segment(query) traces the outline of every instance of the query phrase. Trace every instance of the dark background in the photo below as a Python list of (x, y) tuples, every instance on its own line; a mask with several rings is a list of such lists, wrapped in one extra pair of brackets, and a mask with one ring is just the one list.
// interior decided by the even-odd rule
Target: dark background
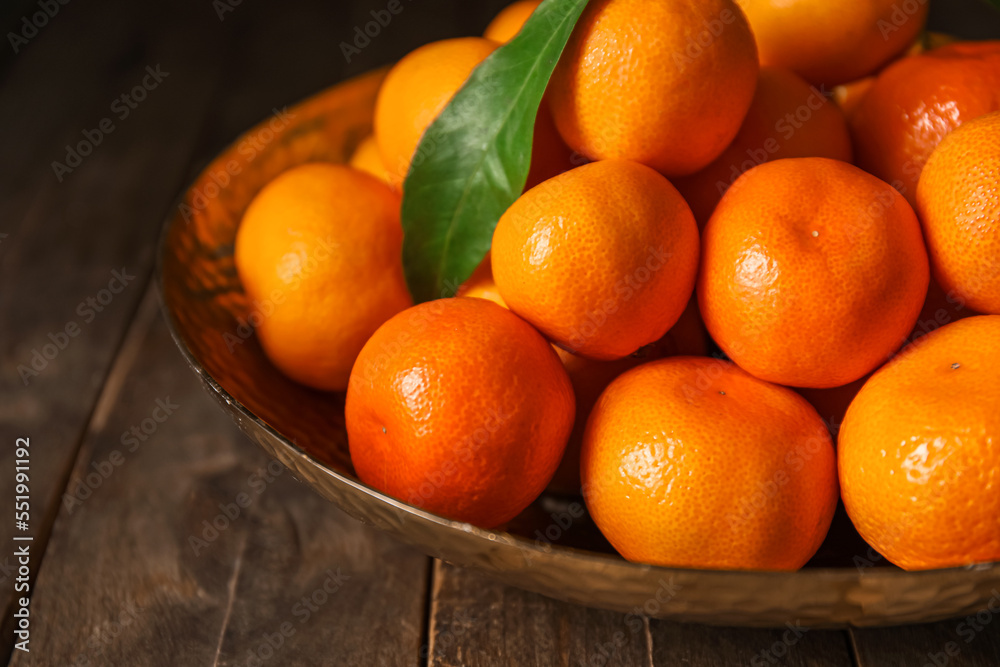
[[(386, 1), (347, 2), (343, 0), (167, 0), (70, 0), (14, 54), (6, 34), (22, 32), (22, 17), (39, 12), (38, 1), (5, 0), (0, 8), (0, 352), (0, 559), (0, 664), (12, 649), (13, 580), (10, 559), (14, 440), (32, 438), (33, 630), (31, 655), (15, 652), (16, 665), (243, 665), (300, 596), (314, 591), (332, 563), (343, 567), (349, 582), (269, 664), (426, 664), (427, 643), (436, 640), (430, 664), (745, 664), (781, 637), (772, 631), (716, 630), (656, 622), (618, 647), (609, 633), (622, 626), (620, 616), (559, 603), (481, 580), (475, 574), (437, 563), (347, 518), (286, 475), (275, 479), (259, 502), (202, 556), (192, 557), (184, 540), (269, 462), (204, 394), (165, 331), (151, 287), (155, 241), (172, 200), (208, 160), (246, 128), (278, 109), (351, 76), (387, 64), (427, 41), (480, 33), (506, 0), (401, 0), (404, 10), (348, 63), (341, 49)], [(920, 665), (957, 637), (954, 621), (925, 627), (883, 631), (815, 632), (787, 652), (785, 665)], [(144, 420), (164, 396), (182, 407), (80, 505), (67, 507), (64, 495), (109, 459), (124, 431)], [(980, 0), (935, 0), (931, 10), (931, 28), (968, 37), (1000, 37), (1000, 14)], [(50, 165), (108, 116), (116, 126), (73, 171), (58, 178)], [(70, 322), (81, 323), (81, 333), (26, 384), (17, 370)], [(111, 105), (157, 65), (170, 75), (124, 119), (115, 118)], [(999, 620), (949, 665), (1000, 665)], [(135, 277), (92, 321), (83, 322), (78, 305), (107, 287), (113, 270)]]

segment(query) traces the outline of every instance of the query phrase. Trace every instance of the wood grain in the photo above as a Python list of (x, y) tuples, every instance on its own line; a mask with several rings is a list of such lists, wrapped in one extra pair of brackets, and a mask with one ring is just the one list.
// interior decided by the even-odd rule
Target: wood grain
[[(14, 652), (14, 666), (121, 665), (221, 665), (274, 664), (417, 665), (426, 594), (427, 558), (345, 516), (245, 439), (202, 389), (194, 375), (179, 360), (150, 293), (131, 332), (109, 388), (100, 401), (111, 408), (102, 428), (87, 436), (68, 486), (76, 498), (63, 504), (35, 586), (31, 655)], [(132, 426), (153, 431), (138, 443), (129, 438)], [(94, 471), (110, 470), (101, 480)]]
[(646, 620), (640, 615), (631, 616), (569, 604), (499, 584), (476, 573), (437, 561), (434, 573), (428, 645), (423, 648), (428, 657), (428, 665), (436, 667), (484, 667), (498, 665), (530, 666), (580, 665), (591, 666), (615, 665), (625, 667), (648, 665)]
[[(434, 567), (430, 618), (425, 618), (428, 559), (348, 519), (284, 473), (268, 473), (268, 462), (209, 400), (174, 350), (148, 294), (140, 307), (161, 215), (186, 180), (238, 132), (278, 108), (350, 75), (389, 63), (427, 40), (478, 33), (505, 0), (470, 4), (459, 0), (425, 0), (411, 5), (348, 63), (340, 47), (385, 1), (241, 3), (221, 19), (207, 0), (155, 4), (109, 0), (103, 3), (69, 3), (20, 54), (0, 57), (0, 235), (0, 437), (4, 446), (25, 434), (45, 452), (33, 461), (33, 523), (41, 552), (49, 526), (56, 524), (35, 586), (32, 655), (15, 654), (14, 665), (184, 665), (313, 664), (402, 665), (444, 665), (748, 665), (782, 641), (782, 632), (703, 628), (655, 621), (639, 630), (634, 618), (558, 603), (440, 563)], [(1000, 665), (1000, 623), (992, 613), (987, 623), (961, 625), (961, 619), (925, 626), (850, 632), (859, 666)], [(87, 159), (60, 183), (50, 165), (109, 113), (109, 104), (159, 61), (171, 75)], [(772, 665), (851, 665), (844, 632), (807, 633)], [(81, 323), (81, 333), (25, 386), (16, 370), (71, 321)], [(84, 327), (77, 305), (98, 293), (122, 265), (138, 277)], [(179, 406), (133, 453), (122, 440), (166, 399)], [(0, 648), (10, 651), (10, 584), (0, 557), (0, 608), (6, 610)], [(203, 525), (230, 511), (243, 492), (251, 502), (212, 540)], [(3, 8), (5, 28), (36, 4), (20, 0)], [(995, 13), (975, 15), (974, 29), (996, 38)], [(1, 507), (10, 509), (10, 476), (0, 476)], [(108, 464), (114, 471), (90, 490), (86, 478)], [(66, 478), (82, 502), (59, 503)], [(10, 447), (0, 447), (0, 467), (10, 469)], [(932, 7), (932, 21), (944, 19), (944, 3)], [(10, 541), (11, 526), (3, 523), (0, 540)], [(116, 450), (122, 464), (108, 463)]]
[[(93, 405), (149, 273), (153, 245), (165, 207), (197, 166), (251, 122), (338, 79), (347, 65), (329, 56), (335, 48), (324, 29), (346, 22), (349, 9), (340, 3), (247, 5), (220, 20), (209, 3), (191, 1), (159, 8), (122, 2), (101, 6), (73, 5), (62, 22), (53, 22), (17, 61), (0, 98), (5, 147), (0, 198), (5, 225), (0, 252), (0, 334), (5, 370), (14, 370), (33, 346), (41, 347), (73, 317), (76, 304), (105, 285), (109, 271), (126, 261), (136, 281), (104, 311), (22, 391), (19, 376), (4, 373), (0, 411), (4, 440), (26, 434), (47, 448), (36, 464), (34, 524), (41, 534), (36, 553), (42, 551), (63, 482), (84, 431), (103, 433), (115, 402), (117, 375), (110, 377), (101, 409)], [(161, 62), (172, 78), (105, 138), (94, 154), (60, 184), (50, 169), (49, 160), (61, 157), (61, 148), (108, 114), (107, 105), (142, 73), (147, 62)], [(128, 596), (96, 596), (76, 608), (53, 596), (63, 580), (87, 580), (86, 564), (66, 558), (77, 548), (71, 542), (53, 549), (54, 566), (64, 573), (36, 583), (39, 606), (63, 625), (100, 636), (115, 614), (130, 613)], [(235, 592), (250, 588), (248, 608), (253, 608), (256, 560), (243, 552), (256, 546), (252, 539), (234, 545), (221, 538), (217, 571), (205, 568), (205, 590)], [(195, 646), (203, 620), (196, 607), (172, 620), (178, 630), (194, 625), (194, 636), (148, 628), (147, 644), (176, 657)], [(372, 609), (358, 602), (365, 614), (343, 620), (345, 653), (363, 649), (375, 661), (368, 623), (399, 611), (387, 603)], [(151, 526), (140, 522), (132, 535), (114, 525), (121, 517), (109, 512), (103, 534), (111, 542), (97, 560), (119, 565), (113, 551), (119, 538), (134, 541)], [(257, 627), (252, 622), (221, 633), (220, 656), (251, 640)], [(309, 514), (330, 506), (309, 494), (308, 500), (288, 511)], [(411, 665), (416, 651), (388, 648), (384, 655)], [(70, 657), (66, 643), (52, 639), (53, 665)], [(423, 586), (426, 560), (418, 556), (419, 568), (407, 580)], [(281, 22), (296, 39), (274, 39)], [(160, 351), (179, 367), (180, 357), (167, 345)], [(358, 63), (365, 68), (380, 50), (372, 49)], [(83, 453), (78, 465), (102, 464)], [(217, 80), (225, 81), (224, 89), (210, 98)], [(420, 633), (420, 619), (409, 619), (415, 633)], [(10, 639), (8, 610), (3, 643)], [(44, 652), (30, 664), (46, 664)], [(171, 627), (169, 614), (156, 622)], [(9, 499), (6, 477), (0, 488)]]
[[(221, 64), (207, 44), (225, 45), (215, 25), (199, 22), (194, 4), (169, 11), (162, 5), (110, 0), (99, 9), (86, 3), (65, 5), (17, 57), (0, 90), (0, 136), (4, 157), (0, 166), (0, 240), (0, 355), (3, 359), (0, 392), (0, 469), (12, 470), (13, 442), (16, 437), (30, 437), (33, 447), (31, 478), (31, 522), (38, 562), (70, 467), (115, 353), (142, 294), (152, 265), (153, 245), (164, 210), (181, 183)], [(66, 144), (92, 144), (92, 151), (60, 181), (50, 163), (66, 161)], [(0, 580), (0, 608), (5, 611), (0, 654), (10, 651), (10, 586), (5, 575)], [(13, 512), (12, 474), (0, 475), (0, 508)], [(151, 88), (143, 88), (144, 99), (131, 109), (119, 96), (130, 92), (146, 78)], [(13, 521), (0, 522), (0, 542), (10, 543)], [(158, 66), (166, 75), (157, 84), (145, 68)], [(8, 555), (0, 556), (0, 572), (5, 572)]]
[(713, 628), (654, 620), (650, 622), (653, 664), (657, 666), (690, 665), (723, 667), (781, 665), (789, 667), (851, 667), (851, 653), (846, 633), (838, 631), (808, 630), (791, 621), (785, 629)]
[(859, 667), (961, 667), (995, 667), (1000, 664), (1000, 591), (979, 613), (967, 617), (931, 624), (890, 628), (851, 630), (851, 636)]

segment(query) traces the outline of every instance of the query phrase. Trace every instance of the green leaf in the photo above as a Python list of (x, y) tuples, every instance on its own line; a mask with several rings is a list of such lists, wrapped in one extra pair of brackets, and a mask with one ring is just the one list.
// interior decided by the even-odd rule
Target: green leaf
[(988, 3), (991, 4), (994, 8), (999, 9), (1000, 9), (1000, 0), (984, 0)]
[(478, 67), (440, 115), (425, 131), (405, 181), (401, 216), (404, 230), (403, 260), (407, 283), (416, 303), (453, 295), (458, 286), (467, 279), (489, 250), (493, 231), (500, 217), (523, 191), (529, 169), (535, 118), (551, 74), (588, 0), (544, 0), (514, 39), (497, 49)]

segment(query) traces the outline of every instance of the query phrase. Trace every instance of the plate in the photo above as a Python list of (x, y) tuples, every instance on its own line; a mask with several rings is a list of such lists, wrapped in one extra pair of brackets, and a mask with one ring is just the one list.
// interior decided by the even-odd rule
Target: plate
[(616, 555), (589, 520), (581, 499), (544, 496), (502, 530), (487, 530), (431, 514), (383, 494), (357, 480), (350, 463), (343, 413), (344, 395), (315, 392), (285, 378), (266, 359), (253, 334), (253, 323), (267, 315), (268, 304), (250, 302), (241, 289), (233, 261), (234, 234), (248, 202), (269, 180), (290, 167), (310, 161), (346, 162), (354, 147), (370, 132), (375, 97), (385, 69), (339, 84), (259, 123), (217, 156), (181, 196), (166, 223), (158, 250), (157, 278), (168, 325), (181, 352), (209, 392), (249, 437), (316, 491), (356, 519), (380, 529), (434, 557), (483, 572), (513, 586), (574, 603), (652, 617), (725, 626), (778, 627), (790, 622), (812, 627), (880, 626), (934, 621), (979, 612), (1000, 589), (1000, 563), (909, 573), (888, 565), (865, 546), (841, 511), (821, 551), (803, 570), (791, 573), (674, 569), (627, 562)]

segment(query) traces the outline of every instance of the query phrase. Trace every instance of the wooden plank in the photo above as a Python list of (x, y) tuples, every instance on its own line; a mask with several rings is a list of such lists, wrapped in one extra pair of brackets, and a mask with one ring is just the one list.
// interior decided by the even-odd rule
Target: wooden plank
[(689, 665), (693, 667), (761, 667), (773, 665), (792, 667), (852, 667), (851, 652), (846, 633), (839, 631), (809, 630), (792, 621), (783, 629), (717, 628), (653, 620), (650, 624), (653, 666)]
[[(351, 519), (302, 484), (245, 438), (181, 362), (149, 293), (100, 401), (101, 427), (87, 436), (78, 460), (42, 566), (31, 605), (33, 631), (30, 655), (15, 650), (12, 665), (27, 667), (94, 665), (158, 666), (163, 665), (417, 665), (425, 605), (427, 558)], [(136, 426), (140, 437), (129, 437)]]
[[(0, 90), (0, 234), (0, 350), (4, 368), (0, 380), (0, 468), (13, 470), (14, 439), (28, 436), (41, 455), (33, 457), (31, 476), (31, 532), (34, 536), (37, 566), (82, 434), (116, 350), (139, 301), (152, 264), (154, 244), (164, 211), (180, 185), (180, 177), (191, 155), (220, 66), (217, 50), (226, 44), (216, 22), (199, 21), (195, 7), (112, 0), (99, 8), (89, 3), (67, 4), (17, 57)], [(12, 643), (10, 555), (0, 556), (0, 609), (5, 610), (0, 652), (9, 652)], [(65, 145), (86, 142), (80, 163), (69, 162), (70, 172), (55, 173), (51, 162), (67, 162)], [(12, 506), (14, 476), (0, 475), (0, 498)], [(0, 522), (0, 541), (10, 545), (13, 521)]]
[(995, 667), (1000, 664), (1000, 591), (976, 615), (930, 624), (892, 628), (864, 629), (852, 630), (851, 635), (859, 667), (926, 667)]
[(432, 667), (483, 667), (497, 665), (539, 666), (560, 665), (587, 666), (614, 665), (624, 667), (648, 665), (647, 629), (645, 619), (639, 615), (631, 616), (573, 605), (500, 584), (477, 573), (436, 561), (434, 571), (427, 646), (422, 649)]
[[(161, 116), (155, 118), (163, 143), (177, 149), (185, 146), (189, 148), (198, 139), (198, 154), (205, 160), (220, 146), (230, 141), (238, 132), (267, 114), (276, 106), (280, 107), (286, 102), (291, 102), (326, 85), (336, 78), (338, 67), (336, 62), (317, 57), (317, 53), (330, 48), (328, 35), (321, 35), (322, 22), (311, 21), (300, 12), (301, 7), (285, 6), (280, 10), (272, 5), (267, 8), (245, 6), (220, 18), (213, 12), (209, 3), (191, 2), (180, 8), (180, 15), (166, 23), (175, 27), (185, 34), (168, 41), (173, 49), (181, 49), (191, 53), (192, 70), (212, 74), (220, 64), (225, 67), (226, 90), (219, 94), (220, 103), (213, 105), (210, 121), (200, 133), (197, 124), (192, 123), (192, 118), (200, 118), (201, 111), (208, 99), (208, 95), (191, 95), (189, 73), (181, 78), (183, 85), (177, 89), (181, 95), (187, 94), (187, 107), (176, 105), (169, 112), (181, 120), (174, 122)], [(115, 219), (133, 226), (123, 229), (110, 225), (104, 228), (108, 236), (105, 243), (75, 243), (78, 247), (74, 249), (74, 238), (66, 239), (70, 242), (60, 247), (66, 255), (74, 252), (83, 257), (82, 261), (96, 264), (95, 255), (99, 257), (103, 245), (125, 249), (129, 255), (139, 254), (147, 274), (152, 244), (165, 202), (192, 173), (187, 169), (187, 175), (178, 177), (176, 170), (159, 163), (160, 171), (154, 173), (168, 175), (166, 197), (159, 205), (152, 224), (145, 228), (127, 215), (120, 215)], [(114, 71), (114, 66), (123, 56), (111, 57), (115, 50), (125, 50), (125, 62), (136, 61), (136, 54), (146, 55), (150, 48), (146, 43), (136, 41), (136, 32), (157, 34), (142, 16), (136, 16), (135, 12), (113, 12), (116, 25), (120, 28), (121, 34), (103, 29), (101, 22), (109, 19), (95, 11), (89, 17), (96, 24), (87, 29), (86, 21), (77, 27), (79, 36), (101, 34), (107, 39), (101, 43), (110, 45), (108, 49), (99, 52), (100, 61), (93, 63), (92, 71)], [(70, 407), (81, 411), (81, 415), (86, 416), (93, 404), (86, 393), (79, 390), (79, 385), (90, 383), (93, 396), (103, 377), (102, 369), (90, 372), (90, 376), (84, 380), (78, 377), (64, 374), (57, 378), (54, 370), (50, 369), (46, 376), (51, 386), (63, 386), (66, 394), (75, 391), (75, 400)], [(237, 652), (241, 644), (251, 644), (265, 635), (256, 632), (252, 623), (241, 629), (220, 631), (219, 652)], [(34, 203), (26, 203), (16, 198), (16, 193), (31, 189), (16, 181), (16, 174), (12, 174), (11, 187), (4, 201), (8, 209), (21, 216), (26, 222), (22, 225), (30, 230), (32, 221), (44, 221), (41, 215), (30, 216)], [(131, 182), (128, 175), (135, 179), (152, 177), (151, 171), (115, 155), (116, 161), (103, 165), (105, 177)], [(61, 119), (57, 122), (46, 118), (50, 122), (38, 132), (55, 134), (61, 142), (65, 135), (73, 139), (80, 131), (78, 122)], [(72, 457), (61, 457), (56, 447), (51, 446), (52, 455), (46, 457), (44, 463), (50, 465), (37, 473), (57, 483), (62, 475), (56, 464), (67, 466)], [(341, 639), (347, 653), (361, 650), (370, 656), (373, 650), (363, 632), (351, 632)], [(241, 556), (241, 549), (254, 545), (248, 541), (242, 547), (229, 549), (219, 559), (219, 563), (239, 562), (243, 572), (252, 571), (254, 564), (251, 558)], [(131, 136), (132, 143), (146, 143), (132, 156), (143, 156), (151, 161), (161, 158), (158, 154), (164, 147), (140, 137)], [(78, 615), (69, 614), (62, 617), (60, 624), (76, 620), (83, 629), (94, 628), (93, 622), (104, 617), (100, 614), (90, 614), (87, 608)], [(165, 655), (171, 655), (172, 643), (178, 639), (169, 633), (159, 633), (146, 641), (159, 646)], [(41, 320), (57, 310), (48, 294), (43, 299), (21, 299), (26, 302), (37, 304)], [(325, 18), (343, 19), (343, 6), (339, 3), (315, 3), (303, 2), (299, 5), (313, 5), (309, 10), (316, 14), (315, 8), (332, 8), (336, 10)], [(106, 411), (98, 410), (90, 430), (102, 432), (104, 420), (108, 418)], [(53, 38), (60, 46), (72, 52), (80, 48), (72, 43), (66, 35), (57, 35), (58, 39)], [(282, 20), (289, 21), (291, 16), (301, 23), (281, 33), (276, 32), (276, 27)], [(378, 620), (379, 609), (373, 608), (357, 618), (366, 623)], [(66, 287), (49, 280), (38, 280), (40, 287), (55, 292)], [(68, 278), (76, 266), (64, 257), (57, 257), (52, 261), (70, 270), (70, 274), (63, 274)], [(50, 580), (43, 577), (36, 585), (37, 596), (45, 596)], [(196, 624), (201, 622), (196, 609), (178, 624)], [(77, 434), (82, 427), (82, 420), (76, 422), (76, 432), (69, 431), (71, 437), (63, 439), (75, 447)], [(22, 272), (26, 262), (7, 262), (8, 267), (14, 267), (11, 273)], [(136, 243), (129, 243), (130, 236), (143, 235), (144, 245), (138, 248)], [(47, 65), (51, 68), (65, 53), (57, 53), (48, 58)], [(231, 50), (225, 47), (231, 33), (239, 36)], [(236, 576), (231, 578), (234, 593), (239, 590), (242, 579)], [(418, 576), (408, 578), (422, 584), (424, 572), (422, 564)], [(81, 574), (69, 566), (69, 579), (80, 578)], [(304, 40), (302, 25), (310, 25), (310, 38)], [(108, 203), (121, 208), (120, 197), (110, 197)], [(42, 274), (55, 273), (49, 265), (39, 267)], [(19, 145), (26, 155), (30, 142), (22, 140)], [(59, 419), (62, 424), (73, 425), (74, 419)], [(77, 225), (87, 232), (97, 225)], [(70, 95), (77, 93), (71, 82), (67, 84)], [(104, 339), (109, 339), (111, 350), (116, 337), (104, 335)], [(97, 603), (112, 604), (111, 599), (99, 598)], [(275, 34), (289, 35), (285, 40), (275, 40)], [(180, 363), (175, 351), (171, 350), (173, 363)], [(416, 633), (420, 632), (420, 621), (416, 618), (414, 626)], [(39, 199), (51, 198), (51, 192), (43, 192)], [(146, 134), (156, 134), (155, 130), (147, 126), (145, 130)], [(73, 175), (73, 177), (83, 174), (87, 164)], [(246, 598), (252, 601), (256, 594), (251, 590)], [(416, 651), (407, 651), (399, 655), (416, 655)], [(302, 646), (309, 644), (305, 638), (297, 642)], [(36, 495), (40, 495), (45, 489), (34, 488)], [(158, 17), (150, 23), (160, 23), (164, 17)], [(349, 618), (341, 624), (350, 629)], [(257, 609), (257, 605), (251, 601), (247, 607)], [(307, 504), (305, 509), (314, 511), (318, 509)], [(67, 135), (63, 125), (73, 128)], [(23, 76), (19, 68), (15, 73), (15, 77)], [(117, 129), (113, 137), (121, 136), (122, 132)], [(18, 233), (10, 236), (20, 238), (25, 235)], [(97, 179), (91, 175), (90, 186)], [(15, 432), (20, 433), (27, 429), (21, 427)], [(43, 440), (56, 440), (54, 435)], [(76, 81), (85, 79), (76, 74)], [(54, 658), (56, 665), (63, 658)], [(102, 149), (113, 145), (109, 141)], [(394, 653), (391, 649), (383, 658)], [(24, 296), (39, 297), (37, 293)], [(64, 447), (64, 451), (71, 453), (69, 447)], [(71, 360), (68, 355), (59, 359)], [(37, 439), (38, 432), (36, 428), (33, 433)], [(134, 661), (121, 664), (139, 664)], [(419, 557), (420, 564), (427, 560)], [(251, 575), (250, 583), (257, 580)], [(19, 245), (18, 249), (23, 251), (24, 245)], [(101, 360), (100, 355), (90, 357)], [(408, 659), (400, 664), (410, 664)], [(125, 172), (125, 179), (118, 172)], [(126, 152), (126, 158), (134, 154)], [(201, 645), (195, 642), (197, 651)], [(226, 29), (219, 27), (225, 22)], [(29, 118), (20, 119), (27, 123)], [(307, 655), (311, 652), (302, 648)], [(5, 638), (11, 635), (5, 631)], [(20, 289), (17, 294), (25, 294)], [(269, 615), (265, 620), (273, 620)], [(33, 76), (39, 78), (37, 71)], [(77, 191), (74, 196), (81, 197)], [(184, 158), (177, 164), (183, 164)]]
[[(759, 630), (689, 626), (661, 621), (650, 621), (653, 665), (853, 665), (852, 657), (860, 667), (915, 667), (952, 665), (971, 666), (1000, 665), (1000, 622), (984, 625), (985, 611), (979, 626), (984, 628), (982, 632), (973, 634), (973, 625), (960, 626), (961, 621), (900, 628), (857, 630), (846, 633), (831, 631), (813, 631), (803, 634), (790, 630)], [(929, 28), (976, 38), (996, 38), (1000, 33), (1000, 15), (975, 0), (956, 0), (956, 2), (932, 4)], [(944, 652), (949, 642), (953, 642), (951, 648), (962, 652), (956, 657)]]

